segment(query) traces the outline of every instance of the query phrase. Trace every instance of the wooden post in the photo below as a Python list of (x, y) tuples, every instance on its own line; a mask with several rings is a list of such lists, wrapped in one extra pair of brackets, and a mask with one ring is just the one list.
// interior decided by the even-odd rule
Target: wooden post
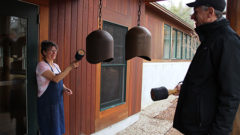
[(230, 22), (231, 27), (240, 35), (240, 14), (239, 16), (240, 12), (240, 1), (238, 0), (228, 0), (227, 7), (227, 17)]
[[(239, 16), (240, 12), (240, 0), (228, 0), (227, 7), (227, 17), (230, 22), (231, 27), (240, 35), (240, 14)], [(232, 134), (230, 135), (240, 135), (240, 105), (234, 121)]]

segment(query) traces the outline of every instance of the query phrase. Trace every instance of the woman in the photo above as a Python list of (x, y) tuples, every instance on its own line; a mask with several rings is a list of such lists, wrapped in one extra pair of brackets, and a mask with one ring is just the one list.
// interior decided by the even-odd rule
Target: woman
[(36, 71), (38, 87), (38, 121), (41, 135), (61, 135), (65, 133), (64, 115), (63, 102), (63, 93), (70, 95), (72, 94), (72, 91), (63, 84), (63, 78), (66, 77), (73, 68), (77, 68), (79, 66), (79, 62), (74, 62), (70, 65), (62, 72), (57, 64), (53, 62), (55, 60), (57, 53), (57, 49), (58, 49), (57, 45), (52, 42), (48, 41), (43, 41), (41, 44), (41, 53), (43, 57), (43, 61), (39, 62), (37, 66)]

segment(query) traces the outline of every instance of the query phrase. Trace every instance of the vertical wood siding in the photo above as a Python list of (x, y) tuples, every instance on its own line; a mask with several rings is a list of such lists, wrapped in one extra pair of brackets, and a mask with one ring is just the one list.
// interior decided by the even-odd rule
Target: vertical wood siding
[[(79, 48), (86, 49), (86, 38), (89, 33), (97, 29), (98, 0), (50, 0), (50, 39), (59, 45), (59, 50), (56, 62), (58, 63), (62, 70), (67, 67), (74, 58), (75, 53)], [(77, 135), (81, 133), (89, 134), (96, 131), (95, 123), (96, 99), (96, 81), (101, 81), (96, 76), (97, 72), (102, 72), (96, 69), (96, 65), (89, 64), (85, 58), (81, 61), (80, 66), (77, 70), (73, 70), (64, 80), (64, 84), (72, 89), (74, 94), (70, 96), (64, 96), (64, 97), (66, 128), (66, 134)], [(115, 23), (125, 26), (130, 28), (137, 25), (137, 17), (138, 5), (137, 0), (103, 0), (103, 19)], [(141, 101), (142, 61), (140, 58), (136, 58), (128, 62), (128, 69), (130, 71), (128, 75), (131, 79), (128, 79), (129, 89), (129, 92), (127, 96), (128, 104), (127, 106), (129, 106), (125, 112), (129, 116), (139, 112), (141, 107)], [(112, 119), (109, 118), (105, 122), (111, 124)], [(112, 113), (113, 116), (119, 113)], [(116, 119), (115, 123), (120, 120)], [(144, 7), (142, 13), (144, 15)], [(144, 24), (144, 20), (142, 20), (142, 24)], [(107, 114), (111, 115), (111, 111)]]
[[(139, 58), (135, 58), (128, 61), (127, 64), (126, 88), (126, 103), (100, 112), (100, 83), (100, 77), (101, 67), (99, 64), (97, 69), (96, 88), (96, 116), (95, 127), (96, 131), (115, 123), (128, 117), (140, 111), (141, 106), (142, 74), (142, 62), (143, 60)], [(102, 12), (103, 10), (102, 16), (103, 20), (107, 21), (127, 27), (130, 29), (135, 26), (137, 25), (138, 5), (138, 0), (103, 0), (103, 7)], [(142, 7), (141, 25), (144, 25), (144, 14), (145, 6), (143, 2)]]
[(229, 19), (231, 27), (240, 35), (240, 14), (239, 16), (240, 12), (240, 1), (238, 0), (228, 0), (227, 7), (227, 18)]
[[(179, 23), (176, 23), (176, 21), (170, 18), (162, 13), (158, 11), (155, 10), (154, 11), (152, 6), (148, 5), (145, 11), (145, 17), (146, 27), (151, 31), (152, 35), (152, 59), (158, 59), (158, 60), (162, 59), (163, 55), (164, 34), (164, 24), (167, 24), (173, 28), (175, 28), (187, 34), (191, 35), (193, 31), (187, 29), (179, 25)], [(190, 15), (189, 16), (190, 18)]]
[[(96, 120), (97, 113), (96, 112), (96, 99), (100, 99), (96, 93), (99, 84), (100, 78), (97, 77), (101, 71), (98, 65), (89, 64), (84, 56), (78, 69), (72, 71), (64, 80), (65, 85), (73, 90), (73, 95), (69, 96), (64, 96), (66, 135), (78, 135), (82, 133), (89, 134), (121, 120), (126, 117), (134, 114), (140, 111), (141, 105), (142, 67), (143, 60), (139, 58), (135, 58), (127, 62), (127, 78), (126, 87), (127, 91), (126, 96), (126, 105), (110, 109), (102, 115), (108, 116), (104, 119)], [(98, 21), (97, 22), (99, 0), (46, 0), (42, 1), (38, 0), (27, 0), (28, 1), (40, 5), (40, 40), (46, 40), (48, 38), (58, 44), (59, 48), (58, 55), (56, 61), (63, 71), (74, 59), (75, 52), (81, 48), (85, 50), (86, 38), (89, 33), (97, 29)], [(107, 21), (125, 26), (130, 29), (137, 25), (138, 0), (103, 0), (103, 19)], [(144, 16), (145, 11), (145, 7), (143, 3), (142, 8), (141, 25), (145, 24)], [(95, 121), (106, 124), (100, 128), (95, 127)], [(114, 118), (118, 114), (119, 119)], [(41, 11), (41, 8), (48, 10)]]
[[(86, 49), (85, 44), (85, 39), (89, 33), (97, 28), (97, 1), (93, 0), (50, 0), (50, 20), (49, 39), (57, 43), (59, 47), (58, 55), (56, 61), (59, 65), (62, 70), (68, 66), (74, 59), (75, 54), (78, 49)], [(96, 66), (88, 63), (84, 57), (80, 64), (79, 68), (75, 70), (72, 70), (70, 74), (64, 80), (64, 84), (73, 90), (73, 95), (69, 96), (64, 96), (65, 113), (66, 133), (68, 135), (78, 135), (81, 133), (89, 134), (95, 130), (94, 124), (95, 118), (95, 89), (96, 83), (95, 79), (96, 73)]]
[[(228, 0), (227, 7), (227, 18), (229, 19), (231, 27), (238, 33), (239, 36), (240, 34), (240, 14), (239, 16), (240, 12), (240, 1), (238, 0)], [(231, 135), (239, 135), (240, 133), (240, 106), (239, 104), (239, 108), (234, 121), (232, 133)]]
[[(137, 26), (138, 5), (138, 0), (103, 0), (103, 19), (111, 22), (114, 23), (122, 25), (129, 28), (130, 29), (135, 26)], [(132, 115), (140, 111), (141, 105), (141, 93), (142, 87), (141, 89), (142, 79), (142, 59), (138, 58), (135, 58), (128, 61), (127, 65), (128, 69), (127, 74), (127, 78), (126, 87), (128, 93), (127, 97), (128, 109), (128, 116)], [(144, 3), (142, 3), (141, 12), (141, 25), (145, 24), (144, 16), (145, 12), (145, 7)]]

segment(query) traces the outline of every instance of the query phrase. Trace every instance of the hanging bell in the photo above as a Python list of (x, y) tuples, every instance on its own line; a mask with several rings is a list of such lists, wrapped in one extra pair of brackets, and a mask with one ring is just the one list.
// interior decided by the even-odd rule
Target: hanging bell
[(128, 31), (126, 35), (125, 47), (126, 53), (126, 60), (128, 60), (132, 58), (137, 56), (149, 61), (151, 61), (151, 33), (147, 28), (140, 26), (135, 26)]
[(113, 60), (114, 56), (114, 48), (113, 44), (114, 44), (113, 38), (107, 31), (101, 30), (97, 30), (92, 32), (87, 36), (86, 41), (86, 58), (88, 62), (92, 64), (96, 64), (100, 62), (108, 62), (112, 60)]

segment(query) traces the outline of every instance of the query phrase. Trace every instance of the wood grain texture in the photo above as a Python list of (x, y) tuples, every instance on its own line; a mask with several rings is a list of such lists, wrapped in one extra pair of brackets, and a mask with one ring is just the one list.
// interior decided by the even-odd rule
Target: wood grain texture
[[(230, 22), (231, 27), (238, 33), (239, 36), (240, 34), (240, 15), (239, 17), (240, 11), (240, 1), (238, 0), (228, 0), (227, 7), (227, 17)], [(239, 108), (235, 118), (233, 125), (233, 129), (231, 135), (239, 135), (240, 133), (240, 106)]]

